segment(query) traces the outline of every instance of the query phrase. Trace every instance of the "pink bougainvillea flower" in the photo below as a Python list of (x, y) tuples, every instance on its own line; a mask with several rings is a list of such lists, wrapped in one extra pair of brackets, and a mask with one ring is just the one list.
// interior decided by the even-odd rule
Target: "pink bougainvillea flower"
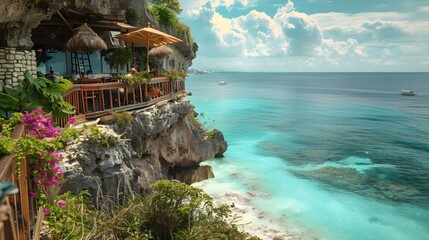
[(52, 211), (48, 208), (44, 208), (43, 211), (44, 216), (48, 216), (51, 212)]
[(57, 206), (59, 207), (63, 207), (67, 205), (67, 202), (64, 200), (60, 200), (57, 202)]
[(70, 124), (74, 124), (76, 121), (77, 120), (73, 117), (71, 117), (68, 122)]
[(36, 198), (37, 196), (36, 192), (31, 190), (29, 190), (29, 194), (30, 198)]
[(5, 136), (1, 135), (0, 136), (0, 140), (2, 138), (7, 138)]

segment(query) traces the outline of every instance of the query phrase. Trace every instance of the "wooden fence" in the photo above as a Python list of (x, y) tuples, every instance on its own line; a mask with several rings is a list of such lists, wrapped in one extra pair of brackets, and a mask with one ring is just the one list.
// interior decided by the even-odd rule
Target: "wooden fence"
[[(19, 165), (19, 176), (16, 175), (17, 160), (14, 153), (0, 158), (0, 181), (14, 182), (18, 186), (19, 190), (18, 194), (10, 195), (0, 207), (0, 216), (1, 220), (0, 225), (0, 240), (24, 240), (31, 239), (31, 227), (34, 223), (35, 219), (34, 218), (34, 205), (29, 197), (29, 174), (27, 160), (23, 159)], [(24, 135), (24, 129), (23, 125), (19, 125), (14, 130), (11, 137), (15, 139)]]

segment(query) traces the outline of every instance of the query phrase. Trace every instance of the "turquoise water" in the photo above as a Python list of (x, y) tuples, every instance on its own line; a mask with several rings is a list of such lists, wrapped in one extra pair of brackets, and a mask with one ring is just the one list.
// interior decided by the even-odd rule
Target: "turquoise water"
[[(232, 189), (252, 198), (251, 204), (281, 225), (286, 230), (309, 233), (322, 239), (429, 239), (429, 73), (214, 73), (188, 76), (187, 89), (193, 93), (191, 101), (196, 107), (197, 112), (204, 112), (206, 121), (212, 126), (222, 130), (229, 144), (225, 159), (209, 160), (216, 177), (205, 182), (203, 188), (211, 194), (219, 195)], [(414, 89), (419, 93), (415, 96), (400, 96), (400, 89)], [(219, 85), (218, 81), (227, 81), (227, 85)]]

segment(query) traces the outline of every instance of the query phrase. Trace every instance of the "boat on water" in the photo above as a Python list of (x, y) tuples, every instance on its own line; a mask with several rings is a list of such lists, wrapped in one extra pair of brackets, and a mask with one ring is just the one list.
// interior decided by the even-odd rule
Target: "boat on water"
[(401, 90), (401, 94), (403, 95), (412, 96), (416, 94), (415, 90)]
[(221, 81), (217, 84), (221, 85), (225, 85), (228, 84), (224, 81)]

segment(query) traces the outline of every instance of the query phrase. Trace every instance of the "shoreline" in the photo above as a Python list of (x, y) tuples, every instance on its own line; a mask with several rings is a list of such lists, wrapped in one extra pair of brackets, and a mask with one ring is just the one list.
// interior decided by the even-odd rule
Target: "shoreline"
[(256, 236), (263, 240), (286, 240), (321, 239), (313, 236), (307, 232), (301, 229), (297, 229), (289, 223), (287, 217), (283, 214), (280, 219), (276, 219), (272, 218), (262, 211), (256, 208), (252, 203), (252, 197), (258, 197), (254, 193), (248, 192), (249, 197), (242, 194), (236, 191), (229, 190), (220, 195), (215, 194), (208, 191), (205, 181), (192, 184), (194, 186), (202, 189), (212, 197), (215, 204), (220, 205), (226, 204), (231, 206), (231, 215), (227, 220), (239, 226), (240, 229), (248, 233), (252, 236)]

